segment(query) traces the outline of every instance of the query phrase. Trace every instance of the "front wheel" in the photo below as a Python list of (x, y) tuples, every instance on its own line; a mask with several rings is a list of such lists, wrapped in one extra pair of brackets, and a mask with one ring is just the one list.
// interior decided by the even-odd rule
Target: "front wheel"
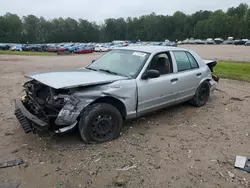
[(201, 83), (196, 92), (194, 97), (189, 101), (189, 103), (197, 107), (199, 107), (204, 106), (207, 102), (209, 98), (210, 94), (210, 85), (208, 81), (203, 81), (205, 82)]
[(122, 129), (123, 121), (122, 117), (118, 109), (111, 105), (106, 103), (97, 103), (91, 105), (84, 110), (80, 117), (79, 125), (79, 131), (82, 138), (85, 143), (100, 143), (109, 141), (114, 139), (118, 137), (119, 136)]

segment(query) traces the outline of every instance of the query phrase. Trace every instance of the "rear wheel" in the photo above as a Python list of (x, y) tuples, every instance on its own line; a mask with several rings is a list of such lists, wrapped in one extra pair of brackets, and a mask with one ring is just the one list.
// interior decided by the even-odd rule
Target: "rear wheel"
[(86, 108), (80, 117), (79, 126), (79, 131), (82, 138), (85, 143), (100, 143), (109, 141), (114, 139), (118, 137), (119, 136), (122, 129), (123, 121), (122, 117), (118, 109), (111, 105), (106, 103), (96, 103)]
[(210, 94), (210, 85), (208, 81), (203, 81), (205, 82), (201, 83), (196, 92), (195, 96), (189, 101), (190, 103), (191, 104), (198, 107), (204, 106), (207, 102), (209, 98)]

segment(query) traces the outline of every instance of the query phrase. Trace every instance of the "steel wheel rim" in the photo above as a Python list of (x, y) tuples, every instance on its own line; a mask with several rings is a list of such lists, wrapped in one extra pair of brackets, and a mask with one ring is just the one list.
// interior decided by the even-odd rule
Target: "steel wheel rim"
[(202, 102), (206, 102), (209, 96), (209, 92), (207, 87), (202, 87), (199, 92), (199, 101)]
[(114, 133), (116, 132), (116, 128), (115, 123), (116, 122), (113, 116), (109, 114), (100, 114), (96, 116), (93, 119), (92, 123), (91, 123), (89, 132), (92, 139), (99, 141), (104, 141), (108, 140), (113, 137)]

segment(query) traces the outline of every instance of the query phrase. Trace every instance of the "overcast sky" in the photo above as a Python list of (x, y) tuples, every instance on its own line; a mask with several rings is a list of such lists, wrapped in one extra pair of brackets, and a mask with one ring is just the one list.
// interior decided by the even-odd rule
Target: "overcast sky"
[(176, 11), (182, 11), (188, 14), (192, 13), (199, 10), (212, 10), (221, 9), (226, 10), (228, 7), (237, 6), (241, 3), (248, 3), (250, 6), (250, 0), (0, 0), (0, 16), (8, 12), (15, 13), (21, 16), (31, 14), (38, 16), (43, 16), (46, 18), (64, 17), (69, 17), (77, 19), (80, 18), (86, 19), (97, 22), (102, 21), (106, 18), (129, 17), (133, 17), (151, 13), (155, 12), (156, 14), (171, 15)]

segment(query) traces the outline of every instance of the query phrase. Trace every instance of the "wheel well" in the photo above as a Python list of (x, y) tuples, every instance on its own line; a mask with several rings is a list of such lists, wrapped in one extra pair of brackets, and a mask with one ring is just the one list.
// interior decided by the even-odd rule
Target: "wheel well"
[(107, 103), (112, 105), (118, 109), (118, 110), (121, 114), (123, 119), (127, 118), (126, 117), (126, 108), (124, 104), (124, 103), (117, 99), (113, 97), (104, 97), (100, 98), (93, 102), (96, 103)]
[(207, 79), (203, 81), (207, 81), (210, 88), (211, 86), (210, 82), (211, 80), (212, 79)]

